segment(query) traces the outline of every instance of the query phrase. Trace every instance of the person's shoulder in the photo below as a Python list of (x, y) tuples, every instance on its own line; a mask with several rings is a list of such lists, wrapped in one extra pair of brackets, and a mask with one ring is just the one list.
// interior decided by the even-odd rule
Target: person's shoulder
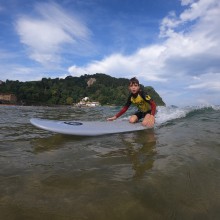
[(128, 99), (126, 100), (131, 101), (133, 95), (132, 94), (131, 92), (128, 96)]
[(125, 106), (129, 106), (131, 103), (132, 94), (129, 94), (127, 100), (126, 104), (125, 105)]
[(145, 97), (147, 95), (146, 92), (145, 92), (142, 90), (140, 90), (139, 93), (140, 96)]
[(142, 98), (143, 98), (147, 101), (150, 101), (151, 100), (151, 96), (147, 93), (142, 90), (141, 90), (139, 94), (140, 94)]

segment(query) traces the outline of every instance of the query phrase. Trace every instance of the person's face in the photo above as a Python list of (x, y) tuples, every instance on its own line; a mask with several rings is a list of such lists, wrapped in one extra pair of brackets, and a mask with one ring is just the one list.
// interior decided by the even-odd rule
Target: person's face
[(139, 91), (140, 87), (137, 83), (134, 83), (129, 85), (129, 89), (132, 94), (135, 94)]

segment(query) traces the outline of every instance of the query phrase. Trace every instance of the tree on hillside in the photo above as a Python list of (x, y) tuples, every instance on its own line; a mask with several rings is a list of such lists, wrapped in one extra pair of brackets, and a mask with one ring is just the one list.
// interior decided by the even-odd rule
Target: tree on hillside
[[(8, 80), (0, 84), (0, 93), (11, 93), (17, 95), (18, 102), (27, 104), (42, 105), (63, 105), (75, 103), (79, 102), (83, 97), (89, 97), (91, 101), (99, 101), (103, 105), (107, 104), (114, 105), (123, 105), (129, 93), (128, 86), (129, 80), (124, 78), (118, 78), (112, 77), (102, 73), (95, 73), (97, 74), (90, 75), (86, 74), (82, 76), (78, 77), (68, 76), (64, 79), (54, 78), (56, 79), (47, 78), (43, 78), (39, 81), (19, 82), (17, 79), (16, 81)], [(149, 93), (158, 105), (165, 105), (162, 99), (156, 91), (151, 87), (145, 87), (141, 85), (144, 90)], [(92, 84), (88, 86), (87, 82), (91, 79), (95, 79)]]

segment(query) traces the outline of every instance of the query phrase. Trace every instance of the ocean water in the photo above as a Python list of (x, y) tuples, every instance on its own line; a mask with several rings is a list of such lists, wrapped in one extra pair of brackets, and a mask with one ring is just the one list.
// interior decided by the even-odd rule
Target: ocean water
[[(95, 137), (79, 137), (57, 134), (38, 129), (29, 123), (30, 118), (35, 117), (50, 119), (71, 120), (104, 120), (118, 112), (119, 108), (115, 107), (105, 107), (87, 108), (0, 106), (0, 220), (30, 220), (34, 219), (73, 220), (124, 220), (185, 219), (214, 220), (220, 219), (220, 106), (202, 106), (179, 108), (174, 106), (168, 107), (159, 107), (156, 117), (156, 124), (154, 129), (118, 134), (107, 135)], [(132, 108), (122, 119), (126, 119), (133, 112)]]

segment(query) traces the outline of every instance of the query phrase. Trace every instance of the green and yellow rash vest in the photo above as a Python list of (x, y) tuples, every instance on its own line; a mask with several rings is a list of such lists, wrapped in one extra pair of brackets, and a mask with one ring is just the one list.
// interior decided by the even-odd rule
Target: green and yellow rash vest
[[(137, 96), (130, 95), (129, 102), (130, 102), (136, 106), (137, 106), (138, 110), (142, 112), (147, 112), (151, 110), (151, 108), (150, 103), (147, 102), (151, 99), (149, 95), (147, 95), (144, 97), (143, 97), (139, 94), (135, 95)], [(129, 105), (130, 107), (130, 104)]]
[(153, 101), (149, 95), (145, 94), (143, 94), (145, 93), (141, 91), (136, 94), (130, 94), (127, 101), (125, 105), (118, 114), (116, 114), (117, 119), (119, 117), (126, 112), (130, 105), (132, 104), (136, 106), (138, 106), (137, 107), (139, 111), (144, 113), (148, 112), (153, 115), (155, 115), (156, 111), (156, 105), (154, 101)]

